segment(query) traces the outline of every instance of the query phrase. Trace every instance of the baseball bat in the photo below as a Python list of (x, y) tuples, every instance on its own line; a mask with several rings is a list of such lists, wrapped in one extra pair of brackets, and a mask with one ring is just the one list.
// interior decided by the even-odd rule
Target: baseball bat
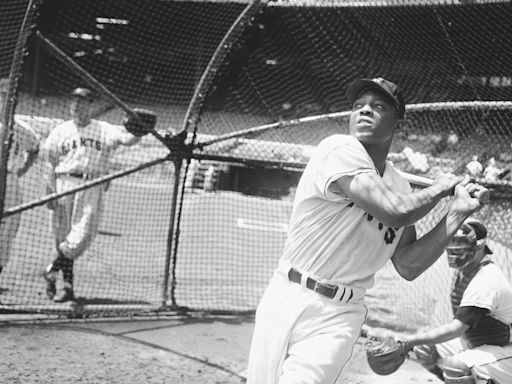
[[(408, 172), (398, 171), (400, 175), (410, 183), (414, 187), (418, 187), (423, 188), (428, 187), (433, 185), (433, 179), (409, 173)], [(490, 199), (490, 191), (486, 188), (482, 187), (482, 188), (476, 191), (472, 195), (473, 197), (478, 199), (481, 204), (485, 204), (489, 203)]]

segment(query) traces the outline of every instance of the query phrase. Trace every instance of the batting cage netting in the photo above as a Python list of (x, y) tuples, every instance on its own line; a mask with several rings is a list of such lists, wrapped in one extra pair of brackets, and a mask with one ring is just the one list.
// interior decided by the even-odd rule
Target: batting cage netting
[[(364, 1), (320, 0), (234, 1), (15, 0), (0, 2), (0, 73), (3, 83), (0, 185), (1, 239), (0, 310), (95, 316), (180, 309), (235, 312), (254, 311), (283, 249), (296, 184), (314, 146), (329, 134), (347, 133), (349, 106), (344, 91), (355, 78), (381, 76), (401, 85), (407, 102), (405, 127), (396, 135), (389, 158), (400, 170), (432, 178), (442, 172), (469, 173), (492, 191), (492, 202), (477, 214), (488, 225), (493, 258), (511, 276), (512, 236), (512, 156), (510, 123), (512, 115), (512, 3), (505, 1)], [(448, 294), (451, 273), (443, 256), (429, 271), (412, 283), (400, 279), (390, 264), (376, 275), (376, 285), (368, 292), (369, 324), (404, 329), (445, 321), (450, 315)], [(80, 223), (72, 233), (74, 301), (56, 302), (47, 297), (47, 267), (58, 256), (57, 248), (70, 226), (69, 217)], [(75, 88), (88, 88), (79, 96), (88, 101), (88, 114), (118, 136), (105, 144), (95, 136), (55, 141), (55, 132), (78, 111)], [(149, 110), (157, 115), (156, 129), (139, 140), (122, 139), (124, 117), (133, 114), (133, 107)], [(446, 210), (446, 201), (416, 226), (420, 235), (433, 226)], [(59, 162), (51, 152), (76, 153), (65, 165)], [(65, 174), (71, 162), (77, 162), (84, 172)], [(65, 285), (59, 274), (55, 288), (58, 293)], [(48, 184), (48, 168), (58, 176)], [(95, 161), (95, 172), (86, 172)]]

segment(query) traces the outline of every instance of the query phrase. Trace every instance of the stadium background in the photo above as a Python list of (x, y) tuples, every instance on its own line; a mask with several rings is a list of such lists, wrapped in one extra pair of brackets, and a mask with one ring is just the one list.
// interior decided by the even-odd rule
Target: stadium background
[[(22, 180), (25, 200), (33, 205), (3, 212), (23, 215), (10, 263), (0, 278), (0, 309), (88, 317), (178, 310), (252, 313), (282, 250), (295, 185), (308, 157), (308, 150), (328, 134), (347, 132), (345, 88), (355, 78), (381, 75), (402, 85), (408, 104), (406, 125), (393, 146), (394, 162), (401, 170), (417, 172), (400, 154), (405, 146), (426, 155), (431, 168), (423, 174), (434, 177), (439, 171), (463, 172), (465, 165), (476, 153), (484, 163), (493, 156), (504, 170), (511, 167), (510, 98), (512, 93), (511, 4), (503, 1), (390, 1), (386, 2), (278, 1), (107, 1), (14, 1), (0, 3), (0, 76), (12, 76), (11, 101), (3, 117), (26, 121), (44, 138), (59, 121), (68, 118), (67, 101), (70, 90), (86, 81), (57, 58), (44, 40), (52, 42), (130, 106), (150, 108), (158, 113), (158, 130), (182, 151), (171, 152), (150, 135), (137, 147), (117, 152), (114, 157), (102, 228), (93, 246), (77, 263), (77, 304), (56, 305), (46, 300), (39, 272), (53, 257), (42, 184), (40, 160)], [(451, 274), (443, 258), (429, 272), (411, 284), (400, 280), (389, 265), (378, 274), (376, 287), (369, 292), (369, 325), (408, 331), (449, 318), (447, 290)], [(495, 191), (493, 202), (480, 213), (488, 225), (496, 261), (510, 274), (510, 181), (505, 179), (488, 185)], [(105, 100), (97, 106), (97, 117), (120, 125), (124, 113)], [(445, 203), (419, 223), (420, 233), (426, 231), (444, 211)], [(455, 133), (459, 141), (451, 146), (447, 141), (448, 134)], [(210, 168), (214, 174), (214, 184), (204, 182)]]

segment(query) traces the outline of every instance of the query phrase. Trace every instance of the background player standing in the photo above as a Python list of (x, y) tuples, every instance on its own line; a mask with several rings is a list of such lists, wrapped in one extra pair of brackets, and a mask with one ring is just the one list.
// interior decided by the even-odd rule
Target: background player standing
[[(121, 145), (131, 146), (137, 143), (141, 139), (106, 122), (92, 119), (91, 115), (95, 97), (90, 89), (78, 88), (72, 92), (70, 112), (73, 119), (60, 124), (48, 136), (43, 146), (47, 159), (47, 193), (61, 192), (73, 188), (87, 180), (103, 176), (107, 173), (109, 158), (113, 150)], [(97, 233), (103, 207), (102, 202), (105, 185), (99, 185), (70, 195), (64, 196), (49, 203), (51, 224), (56, 243), (57, 257), (46, 269), (43, 275), (47, 284), (46, 290), (48, 297), (56, 302), (74, 300), (73, 281), (73, 263), (89, 247)], [(56, 276), (61, 270), (64, 282), (62, 291), (56, 294)]]
[(462, 383), (466, 384), (487, 383), (503, 384), (512, 382), (512, 345), (510, 337), (510, 326), (512, 322), (512, 286), (499, 267), (494, 264), (487, 255), (492, 253), (486, 244), (487, 229), (479, 220), (470, 219), (465, 222), (447, 247), (448, 264), (455, 272), (450, 294), (453, 313), (454, 317), (452, 321), (441, 326), (409, 336), (406, 341), (407, 349), (414, 351), (420, 363), (428, 370), (447, 383)]
[[(257, 308), (254, 332), (249, 357), (248, 384), (294, 384), (335, 383), (351, 355), (367, 313), (364, 303), (365, 291), (374, 284), (374, 275), (390, 258), (398, 273), (407, 280), (413, 280), (430, 267), (443, 252), (450, 239), (468, 216), (481, 208), (480, 202), (469, 194), (479, 187), (452, 175), (443, 175), (437, 178), (432, 186), (414, 193), (409, 185), (386, 160), (393, 137), (404, 116), (405, 104), (401, 92), (395, 84), (382, 78), (357, 80), (347, 90), (347, 97), (352, 106), (349, 124), (350, 135), (333, 135), (323, 140), (317, 147), (306, 167), (297, 187), (287, 239), (279, 264)], [(414, 223), (429, 212), (442, 198), (455, 194), (447, 213), (432, 230), (417, 240)]]
[[(31, 166), (37, 158), (39, 150), (39, 136), (32, 129), (29, 125), (24, 122), (15, 119), (7, 167), (6, 186), (4, 202), (4, 207), (7, 208), (21, 204), (23, 199), (21, 189), (19, 183), (19, 179)], [(21, 214), (17, 214), (4, 219), (0, 227), (0, 274), (9, 260), (12, 244), (18, 230), (21, 218)], [(3, 77), (0, 81), (0, 106), (4, 104), (8, 87), (8, 79)]]

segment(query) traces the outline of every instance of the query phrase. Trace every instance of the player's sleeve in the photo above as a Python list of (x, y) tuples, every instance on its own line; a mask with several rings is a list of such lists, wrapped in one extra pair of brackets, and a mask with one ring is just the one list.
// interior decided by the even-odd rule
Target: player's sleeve
[(135, 136), (128, 132), (121, 126), (114, 125), (107, 122), (102, 121), (98, 123), (100, 123), (104, 132), (109, 148), (114, 149), (121, 145), (129, 146), (134, 144), (140, 141), (140, 138)]
[(326, 139), (319, 144), (317, 151), (318, 160), (317, 172), (315, 179), (316, 186), (324, 195), (328, 200), (337, 200), (345, 198), (344, 194), (340, 188), (336, 185), (335, 181), (341, 177), (346, 176), (353, 176), (360, 173), (367, 172), (376, 172), (374, 166), (373, 162), (360, 142), (352, 136), (346, 135), (335, 135)]
[(500, 289), (498, 283), (499, 281), (493, 273), (493, 265), (489, 264), (481, 268), (468, 285), (464, 293), (459, 306), (462, 307), (469, 307), (471, 306), (485, 309), (492, 311), (497, 305)]
[(459, 307), (455, 313), (454, 318), (458, 320), (472, 328), (476, 328), (480, 320), (486, 315), (490, 313), (490, 312), (487, 308), (483, 308), (474, 306), (466, 306), (462, 307)]

